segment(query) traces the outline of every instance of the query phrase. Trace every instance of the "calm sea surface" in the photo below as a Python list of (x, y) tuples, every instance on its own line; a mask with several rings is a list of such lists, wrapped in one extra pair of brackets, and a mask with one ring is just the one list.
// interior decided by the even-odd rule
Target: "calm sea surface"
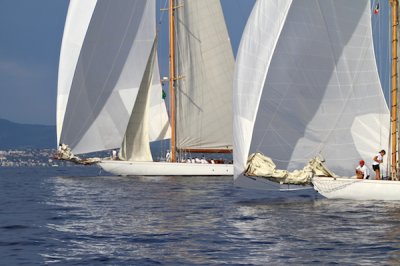
[(285, 197), (281, 194), (257, 200), (251, 199), (245, 191), (233, 187), (231, 177), (155, 177), (151, 178), (135, 177), (130, 178), (105, 176), (95, 167), (55, 168), (0, 168), (0, 265), (164, 265), (294, 265), (325, 264), (342, 265), (400, 265), (400, 203), (380, 202), (331, 201), (314, 197)]

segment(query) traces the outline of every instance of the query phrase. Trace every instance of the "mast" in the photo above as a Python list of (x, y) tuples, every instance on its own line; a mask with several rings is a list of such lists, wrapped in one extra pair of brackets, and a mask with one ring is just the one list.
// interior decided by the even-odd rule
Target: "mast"
[(170, 102), (170, 113), (171, 135), (171, 141), (170, 145), (171, 153), (171, 161), (176, 163), (176, 120), (175, 97), (175, 53), (174, 24), (175, 19), (174, 14), (174, 0), (169, 0), (169, 36), (170, 44), (169, 42), (170, 50), (170, 78), (169, 82)]
[(391, 180), (397, 180), (397, 74), (397, 45), (398, 41), (397, 37), (398, 11), (398, 0), (389, 0), (391, 7), (391, 14), (392, 36), (392, 47), (391, 76), (391, 103), (392, 101), (391, 110)]

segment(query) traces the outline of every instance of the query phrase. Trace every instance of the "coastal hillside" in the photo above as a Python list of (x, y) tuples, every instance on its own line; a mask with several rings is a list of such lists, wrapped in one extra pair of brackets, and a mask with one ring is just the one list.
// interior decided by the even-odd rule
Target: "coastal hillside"
[(0, 119), (0, 150), (9, 149), (16, 149), (35, 148), (39, 149), (52, 148), (56, 148), (56, 130), (55, 126), (36, 125), (24, 124), (15, 123), (4, 119)]

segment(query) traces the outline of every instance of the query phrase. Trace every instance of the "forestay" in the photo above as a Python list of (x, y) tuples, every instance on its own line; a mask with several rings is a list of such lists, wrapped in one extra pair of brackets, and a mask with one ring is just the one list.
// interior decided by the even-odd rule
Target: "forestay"
[(219, 0), (180, 0), (175, 2), (176, 8), (176, 43), (177, 87), (177, 102), (176, 106), (177, 112), (177, 148), (232, 148), (232, 84), (234, 64), (234, 59), (231, 46)]
[[(119, 147), (122, 141), (145, 68), (155, 36), (155, 1), (125, 0), (117, 1), (93, 0), (85, 1), (71, 0), (68, 12), (62, 44), (59, 73), (57, 118), (59, 142), (68, 144), (76, 154), (108, 149)], [(161, 111), (161, 115), (155, 124), (150, 127), (150, 133), (151, 139), (163, 139), (168, 132), (167, 115), (161, 95), (157, 61), (153, 77), (152, 95), (159, 95), (151, 98), (152, 113)]]
[(349, 174), (358, 160), (363, 159), (369, 161), (378, 150), (387, 147), (389, 120), (388, 110), (381, 88), (376, 66), (372, 40), (370, 2), (363, 0), (330, 0), (320, 1), (298, 0), (265, 0), (257, 1), (245, 29), (240, 45), (234, 79), (234, 152), (235, 178), (245, 170), (248, 154), (256, 152), (261, 152), (270, 157), (280, 169), (300, 169), (310, 159), (320, 154), (325, 158), (327, 166), (338, 175)]

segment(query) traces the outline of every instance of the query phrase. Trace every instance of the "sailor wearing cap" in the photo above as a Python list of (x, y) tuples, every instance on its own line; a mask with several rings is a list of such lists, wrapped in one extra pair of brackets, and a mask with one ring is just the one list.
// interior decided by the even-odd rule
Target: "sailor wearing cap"
[(357, 179), (369, 179), (369, 170), (366, 166), (364, 160), (360, 160), (359, 164), (356, 168), (356, 173)]

